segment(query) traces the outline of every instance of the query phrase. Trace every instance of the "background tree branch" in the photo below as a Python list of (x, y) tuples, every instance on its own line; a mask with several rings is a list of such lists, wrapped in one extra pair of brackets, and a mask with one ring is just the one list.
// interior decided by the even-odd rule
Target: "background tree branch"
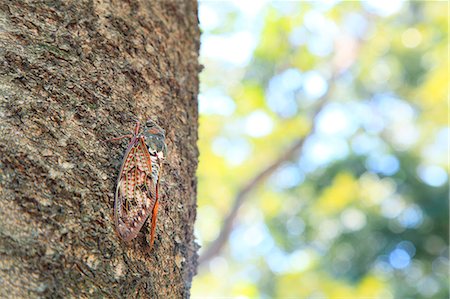
[(315, 132), (316, 124), (316, 117), (328, 101), (331, 96), (335, 78), (334, 77), (329, 80), (329, 87), (324, 95), (320, 98), (317, 101), (315, 109), (311, 116), (312, 122), (310, 131), (304, 136), (293, 142), (291, 146), (271, 163), (259, 172), (240, 189), (233, 201), (230, 212), (228, 214), (224, 219), (224, 221), (220, 231), (217, 237), (203, 252), (199, 259), (199, 266), (203, 266), (207, 262), (220, 253), (227, 241), (231, 232), (239, 210), (243, 204), (249, 197), (252, 191), (256, 189), (260, 185), (269, 177), (276, 172), (283, 163), (290, 160), (300, 153), (307, 138)]
[(249, 197), (250, 193), (266, 180), (269, 177), (285, 162), (300, 154), (306, 140), (315, 132), (316, 126), (316, 116), (321, 112), (323, 108), (332, 96), (333, 90), (338, 79), (355, 61), (358, 55), (362, 41), (357, 39), (346, 37), (346, 44), (336, 40), (336, 50), (331, 60), (331, 71), (332, 75), (328, 81), (328, 90), (318, 99), (311, 118), (312, 123), (310, 131), (304, 136), (299, 138), (293, 142), (291, 146), (270, 164), (256, 175), (240, 189), (234, 199), (230, 211), (224, 219), (221, 229), (216, 239), (211, 242), (208, 247), (204, 250), (199, 259), (199, 266), (203, 266), (208, 261), (220, 253), (227, 241), (231, 232), (240, 208)]

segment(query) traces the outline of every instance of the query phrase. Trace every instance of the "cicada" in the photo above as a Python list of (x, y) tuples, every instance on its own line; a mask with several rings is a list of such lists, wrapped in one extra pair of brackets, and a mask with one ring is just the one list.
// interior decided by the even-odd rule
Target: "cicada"
[(167, 153), (167, 148), (165, 142), (165, 131), (154, 122), (149, 119), (141, 129), (140, 123), (137, 122), (133, 134), (127, 135), (112, 139), (116, 140), (128, 137), (131, 138), (125, 153), (118, 177), (115, 195), (114, 213), (116, 229), (119, 236), (125, 241), (133, 240), (137, 235), (151, 214), (151, 224), (150, 249), (153, 245), (154, 241), (156, 224), (159, 201), (159, 188), (160, 178), (162, 174), (163, 162)]

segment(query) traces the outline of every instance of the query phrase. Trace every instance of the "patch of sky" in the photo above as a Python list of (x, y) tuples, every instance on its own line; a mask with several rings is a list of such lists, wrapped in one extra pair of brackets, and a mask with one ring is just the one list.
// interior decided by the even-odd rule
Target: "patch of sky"
[(270, 181), (273, 186), (277, 189), (282, 189), (280, 190), (292, 188), (299, 185), (303, 181), (305, 177), (297, 165), (292, 163), (288, 163), (280, 167), (277, 171), (272, 177)]
[(398, 219), (399, 223), (405, 228), (416, 228), (420, 226), (422, 224), (423, 220), (423, 211), (418, 205), (414, 204), (405, 209), (400, 215)]
[(265, 257), (267, 263), (270, 269), (275, 273), (281, 273), (286, 272), (289, 268), (289, 261), (288, 254), (283, 251), (277, 247), (273, 247), (271, 251)]
[[(267, 1), (240, 1), (218, 2), (208, 2), (204, 1), (199, 3), (199, 14), (200, 26), (203, 31), (201, 38), (201, 47), (200, 51), (201, 57), (215, 59), (228, 64), (233, 67), (243, 67), (248, 64), (257, 45), (261, 29), (264, 23), (263, 12), (267, 5)], [(211, 33), (228, 19), (232, 15), (236, 17), (233, 21), (233, 25), (227, 33), (215, 34)]]
[(368, 12), (376, 14), (380, 16), (385, 17), (392, 15), (399, 12), (401, 9), (405, 1), (401, 0), (365, 0), (367, 1), (362, 1), (363, 6)]
[(298, 26), (300, 27), (296, 27), (290, 32), (289, 36), (289, 40), (292, 46), (300, 46), (306, 43), (308, 39), (308, 34), (306, 30), (303, 26)]
[(244, 121), (244, 130), (247, 135), (257, 138), (265, 136), (271, 133), (273, 129), (274, 125), (271, 117), (265, 112), (261, 110), (256, 110), (246, 117)]
[(269, 254), (265, 256), (266, 261), (270, 269), (275, 273), (297, 273), (305, 270), (313, 263), (314, 259), (314, 255), (310, 250), (306, 249), (299, 249), (291, 253), (287, 253), (283, 251), (277, 247), (274, 247)]
[(221, 24), (223, 24), (225, 15), (220, 13), (217, 8), (212, 5), (209, 3), (204, 2), (200, 2), (199, 8), (198, 9), (199, 21), (201, 29), (205, 32), (211, 31), (215, 29)]
[[(372, 102), (376, 105), (376, 108), (387, 118), (391, 120), (398, 119), (400, 113), (401, 113), (400, 117), (406, 118), (410, 118), (415, 114), (412, 108), (409, 104), (395, 96), (389, 93), (381, 93), (376, 95), (372, 98)], [(399, 111), (396, 110), (399, 109)]]
[(235, 138), (230, 138), (219, 136), (213, 141), (212, 145), (212, 149), (214, 153), (225, 158), (228, 164), (232, 166), (236, 166), (241, 164), (248, 158), (250, 154), (252, 149), (250, 143), (244, 138), (239, 137)]
[(386, 149), (386, 144), (377, 136), (369, 135), (364, 133), (356, 135), (352, 140), (351, 143), (352, 150), (357, 154), (360, 155), (368, 155), (372, 153), (381, 152), (385, 151)]
[[(197, 214), (198, 216), (198, 226), (196, 226), (196, 236), (198, 237), (199, 244), (201, 244), (205, 241), (207, 242), (213, 239), (217, 233), (220, 228), (220, 224), (218, 220), (220, 218), (218, 214), (218, 210), (214, 207), (210, 205), (203, 205), (198, 208)], [(202, 248), (200, 252), (204, 249)]]
[(302, 85), (302, 74), (299, 70), (291, 68), (275, 76), (269, 81), (268, 88), (266, 92), (266, 100), (269, 108), (280, 116), (286, 118), (292, 117), (298, 113), (297, 96), (298, 92)]
[(417, 169), (417, 173), (420, 179), (427, 184), (434, 187), (439, 187), (445, 184), (448, 180), (448, 175), (446, 171), (441, 167), (436, 165), (420, 165)]
[(307, 97), (312, 100), (316, 100), (322, 96), (326, 93), (328, 88), (328, 84), (324, 76), (317, 71), (309, 71), (304, 74), (303, 83), (303, 89), (306, 96)]
[(232, 98), (231, 98), (218, 89), (207, 89), (206, 91), (198, 95), (199, 106), (199, 110), (200, 114), (215, 114), (219, 115), (228, 116), (232, 115), (235, 110), (236, 105)]
[[(244, 277), (249, 281), (256, 283), (260, 280), (262, 275), (260, 269), (256, 266), (251, 264), (247, 264), (241, 272), (243, 277)], [(248, 297), (246, 296), (242, 296), (243, 299), (248, 299)]]
[(389, 258), (389, 262), (393, 268), (399, 269), (403, 269), (407, 267), (410, 263), (411, 262), (411, 258), (407, 251), (401, 248), (396, 248), (390, 253)]
[(376, 173), (382, 174), (388, 176), (395, 174), (399, 170), (400, 164), (398, 160), (395, 156), (387, 154), (376, 153), (372, 153), (366, 160), (366, 165), (369, 170)]
[(357, 129), (358, 125), (353, 115), (355, 113), (348, 109), (350, 107), (335, 103), (326, 106), (317, 117), (317, 132), (322, 135), (327, 136), (333, 136), (338, 137), (347, 138), (353, 134)]
[(288, 258), (289, 264), (287, 271), (288, 272), (292, 273), (296, 273), (301, 272), (307, 269), (312, 263), (314, 259), (314, 257), (310, 250), (300, 249), (299, 249), (290, 254)]
[(368, 23), (367, 19), (362, 16), (361, 14), (353, 12), (346, 14), (344, 18), (343, 27), (346, 32), (355, 37), (361, 38), (365, 38), (364, 37), (367, 31)]
[(414, 244), (410, 241), (404, 240), (406, 241), (402, 241), (397, 244), (396, 248), (398, 248), (406, 251), (410, 257), (414, 257), (416, 252), (416, 248)]
[(200, 56), (218, 60), (236, 67), (243, 67), (247, 65), (252, 57), (253, 51), (257, 44), (257, 40), (254, 34), (251, 31), (242, 30), (231, 33), (214, 35), (206, 33), (202, 35), (201, 40)]
[(349, 152), (348, 146), (345, 140), (341, 138), (336, 138), (331, 136), (323, 137), (318, 135), (314, 135), (309, 138), (305, 142), (303, 154), (299, 165), (301, 169), (305, 172), (311, 172), (315, 170), (319, 167), (323, 166), (333, 161), (341, 159), (347, 156)]
[(386, 125), (381, 113), (377, 109), (376, 105), (371, 101), (363, 101), (360, 103), (352, 103), (352, 108), (351, 108), (355, 118), (357, 118), (359, 124), (369, 133), (375, 135), (379, 133), (384, 129)]
[(325, 57), (329, 55), (330, 55), (333, 50), (333, 42), (331, 38), (323, 34), (319, 34), (319, 35), (313, 37), (309, 39), (307, 44), (308, 46), (308, 50), (313, 54), (320, 57)]
[(272, 1), (270, 5), (272, 7), (277, 10), (280, 14), (290, 16), (295, 11), (299, 11), (298, 2), (294, 1)]
[(290, 68), (275, 76), (269, 81), (268, 88), (266, 92), (266, 98), (269, 108), (282, 117), (287, 118), (291, 117), (297, 114), (300, 105), (303, 106), (310, 104), (325, 94), (328, 88), (327, 82), (323, 75), (316, 71), (311, 71), (304, 73), (302, 73), (297, 69)]
[(419, 137), (420, 132), (415, 123), (417, 117), (417, 113), (409, 103), (403, 100), (389, 94), (381, 94), (374, 97), (373, 101), (379, 114), (383, 117), (385, 123), (389, 125), (386, 126), (389, 138), (392, 140), (394, 147), (398, 150), (406, 150), (416, 143)]
[(425, 147), (422, 152), (422, 159), (430, 164), (439, 164), (444, 163), (448, 160), (449, 144), (450, 128), (446, 127), (441, 129), (437, 132), (436, 136), (433, 142)]
[(262, 255), (267, 255), (276, 246), (266, 226), (261, 220), (250, 225), (241, 225), (235, 228), (232, 232), (230, 236), (230, 243), (231, 253), (234, 258), (238, 261), (243, 261), (255, 257), (255, 254)]
[(319, 10), (323, 12), (324, 12), (331, 9), (332, 8), (342, 0), (322, 0), (320, 1), (315, 1), (311, 2), (311, 5), (313, 5), (315, 9)]
[(252, 20), (259, 17), (270, 1), (268, 0), (251, 1), (247, 0), (231, 0), (230, 3), (232, 3), (240, 12), (243, 16), (249, 20)]
[(316, 10), (310, 10), (305, 14), (304, 19), (304, 25), (307, 30), (311, 33), (307, 40), (307, 46), (309, 51), (313, 54), (317, 56), (324, 57), (329, 55), (333, 51), (334, 45), (334, 39), (338, 31), (336, 24), (332, 20), (328, 19), (320, 12)]

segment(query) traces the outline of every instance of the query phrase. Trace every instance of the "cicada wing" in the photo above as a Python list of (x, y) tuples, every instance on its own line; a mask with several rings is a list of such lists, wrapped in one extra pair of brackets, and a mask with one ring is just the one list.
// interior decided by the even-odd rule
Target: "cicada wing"
[(152, 168), (150, 156), (146, 145), (142, 137), (134, 137), (130, 143), (124, 157), (117, 184), (115, 198), (115, 207), (114, 211), (116, 228), (119, 235), (124, 241), (129, 241), (135, 238), (152, 211), (155, 205), (156, 199), (156, 184), (152, 179)]

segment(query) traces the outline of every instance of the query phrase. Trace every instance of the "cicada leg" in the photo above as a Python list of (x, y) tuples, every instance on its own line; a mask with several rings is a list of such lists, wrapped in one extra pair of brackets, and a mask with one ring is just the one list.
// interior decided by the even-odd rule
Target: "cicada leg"
[(156, 193), (155, 198), (156, 196), (155, 204), (152, 213), (151, 233), (150, 240), (150, 249), (153, 247), (155, 234), (156, 227), (157, 215), (159, 204), (159, 187), (160, 177), (162, 173), (162, 165), (158, 158), (158, 162), (160, 165), (160, 170), (157, 182), (156, 183)]
[(155, 205), (152, 212), (151, 228), (150, 243), (150, 249), (152, 249), (154, 242), (155, 233), (157, 216), (158, 208), (159, 204), (157, 199), (155, 203)]
[(134, 135), (132, 134), (128, 134), (117, 137), (104, 140), (102, 142), (106, 143), (107, 142), (115, 141), (120, 140), (126, 138), (131, 138), (139, 133), (140, 124), (137, 120), (134, 131)]

